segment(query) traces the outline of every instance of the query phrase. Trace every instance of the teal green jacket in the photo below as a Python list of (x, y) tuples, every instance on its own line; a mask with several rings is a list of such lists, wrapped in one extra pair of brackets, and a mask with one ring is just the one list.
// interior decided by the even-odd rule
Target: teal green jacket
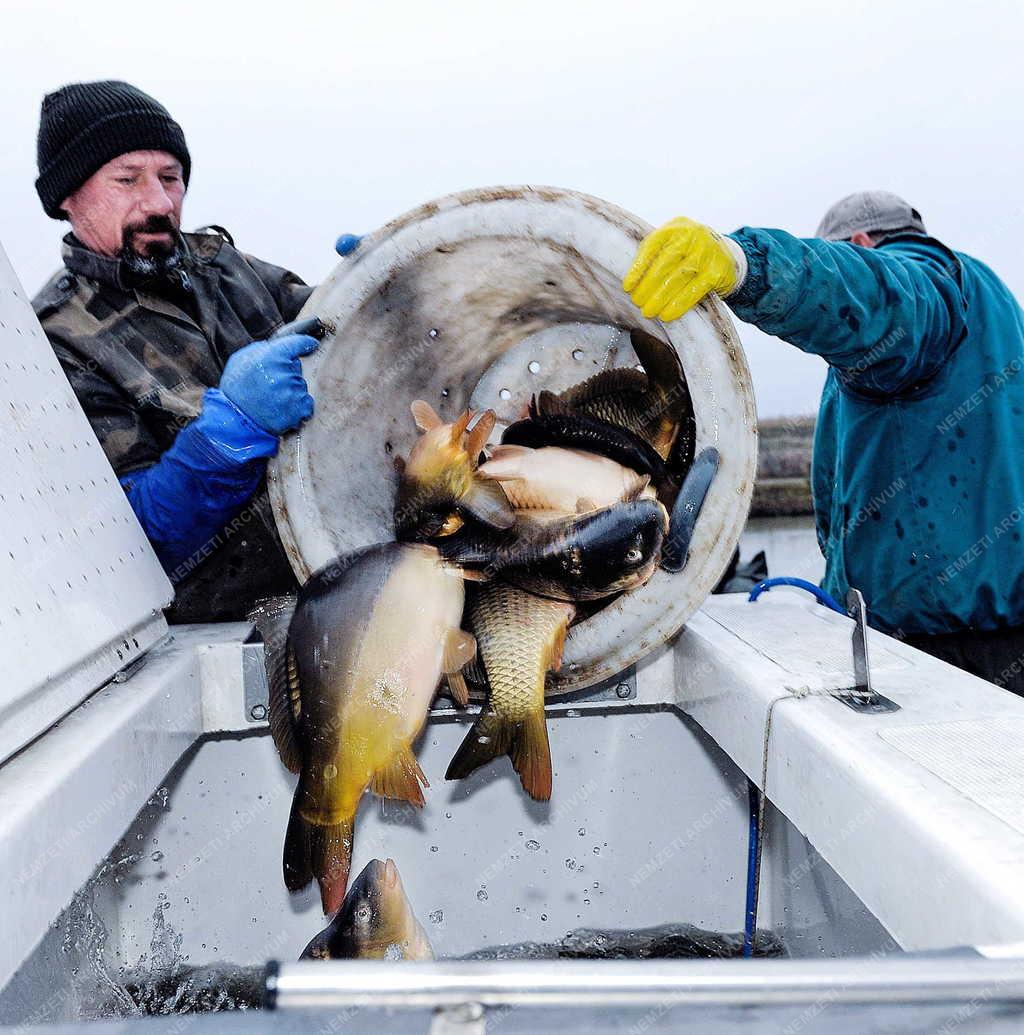
[(747, 255), (749, 270), (741, 289), (727, 300), (737, 317), (829, 362), (814, 444), (812, 484), (819, 544), (826, 559), (825, 589), (842, 601), (849, 586), (863, 591), (873, 626), (894, 634), (934, 634), (976, 629), (990, 630), (1024, 624), (1024, 314), (1009, 290), (985, 264), (920, 234), (891, 238), (875, 249), (814, 239), (799, 239), (779, 230), (743, 228), (732, 235)]

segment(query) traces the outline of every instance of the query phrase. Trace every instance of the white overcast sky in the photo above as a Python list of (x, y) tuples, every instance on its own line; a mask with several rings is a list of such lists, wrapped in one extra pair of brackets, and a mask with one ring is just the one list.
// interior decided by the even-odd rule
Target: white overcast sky
[[(817, 2), (548, 2), (328, 3), (223, 4), (188, 0), (172, 4), (4, 0), (0, 21), (0, 122), (6, 138), (0, 153), (0, 240), (30, 293), (58, 266), (58, 240), (65, 228), (42, 215), (33, 187), (39, 103), (44, 93), (72, 80), (126, 78), (160, 99), (185, 129), (195, 165), (183, 219), (186, 229), (212, 221), (229, 227), (240, 247), (316, 281), (333, 267), (336, 234), (369, 230), (424, 201), (458, 189), (506, 183), (550, 184), (590, 192), (656, 223), (684, 213), (728, 231), (742, 224), (782, 227), (809, 236), (828, 204), (852, 190), (879, 186), (901, 193), (920, 209), (935, 236), (984, 259), (1024, 297), (1024, 143), (1024, 5), (1018, 0), (953, 5), (899, 0), (837, 7)], [(825, 367), (786, 345), (741, 325), (763, 416), (814, 411)]]

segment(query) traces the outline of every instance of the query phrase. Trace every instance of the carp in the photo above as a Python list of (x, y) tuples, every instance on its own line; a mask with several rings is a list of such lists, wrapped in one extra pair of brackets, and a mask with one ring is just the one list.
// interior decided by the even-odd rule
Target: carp
[(488, 685), (487, 701), (447, 769), (446, 780), (460, 779), (497, 757), (508, 755), (525, 791), (535, 800), (544, 801), (551, 799), (552, 770), (544, 707), (546, 673), (560, 669), (566, 633), (576, 609), (569, 603), (540, 599), (509, 584), (493, 583), (474, 588), (468, 611)]
[(393, 860), (372, 859), (352, 883), (337, 914), (328, 926), (311, 940), (300, 958), (325, 960), (356, 959), (433, 960), (434, 954), (426, 933), (416, 918), (404, 889), (397, 867)]
[(334, 914), (344, 898), (351, 855), (354, 819), (361, 797), (368, 787), (376, 794), (422, 806), (426, 780), (411, 749), (444, 671), (455, 696), (465, 703), (468, 690), (459, 670), (476, 653), (473, 637), (460, 629), (465, 587), (459, 574), (445, 565), (437, 551), (426, 545), (385, 543), (344, 556), (321, 569), (302, 586), (290, 624), (282, 660), (271, 680), (270, 726), (283, 762), (299, 775), (285, 841), (283, 867), (286, 886), (296, 892), (317, 878), (325, 913)]
[[(413, 445), (407, 460), (398, 464), (400, 475), (394, 511), (394, 524), (398, 539), (424, 542), (451, 533), (467, 517), (495, 529), (510, 528), (514, 523), (515, 515), (500, 486), (478, 470), (480, 456), (497, 419), (491, 409), (477, 414), (468, 409), (454, 422), (446, 424), (426, 401), (416, 400), (410, 408), (421, 435)], [(477, 420), (471, 431), (467, 429), (475, 416)]]

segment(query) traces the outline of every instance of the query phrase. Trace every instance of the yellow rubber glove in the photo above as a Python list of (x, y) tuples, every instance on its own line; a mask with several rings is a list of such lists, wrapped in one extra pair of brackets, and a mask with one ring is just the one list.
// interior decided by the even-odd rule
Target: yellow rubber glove
[(746, 272), (746, 262), (741, 247), (709, 227), (685, 217), (678, 217), (649, 234), (641, 244), (633, 263), (623, 281), (623, 288), (647, 318), (657, 318), (665, 322), (679, 318), (713, 291), (724, 297), (736, 289)]

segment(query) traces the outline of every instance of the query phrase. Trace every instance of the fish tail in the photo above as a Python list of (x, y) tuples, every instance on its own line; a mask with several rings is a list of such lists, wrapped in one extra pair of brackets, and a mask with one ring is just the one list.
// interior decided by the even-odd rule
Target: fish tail
[(311, 822), (302, 815), (297, 802), (302, 791), (296, 790), (284, 844), (283, 868), (285, 884), (289, 891), (297, 892), (309, 885), (315, 876), (319, 882), (324, 913), (328, 915), (335, 913), (343, 901), (348, 881), (353, 835), (353, 817), (348, 817), (335, 824), (324, 825)]
[(295, 791), (285, 839), (283, 857), (283, 872), (285, 885), (290, 892), (297, 892), (306, 887), (313, 879), (310, 855), (309, 825), (299, 811), (298, 801), (301, 791), (301, 785)]
[(353, 817), (347, 817), (338, 823), (327, 825), (309, 824), (310, 853), (313, 872), (318, 878), (324, 915), (331, 916), (340, 909), (347, 889), (353, 840)]
[(423, 807), (425, 803), (422, 788), (429, 787), (429, 783), (422, 771), (410, 747), (405, 745), (399, 749), (387, 765), (376, 772), (371, 782), (371, 791), (381, 797), (403, 800), (417, 807)]
[(551, 757), (544, 712), (542, 707), (522, 720), (510, 720), (492, 711), (482, 711), (453, 758), (446, 773), (446, 779), (453, 780), (464, 778), (480, 767), (503, 755), (508, 755), (525, 791), (537, 801), (550, 800), (552, 784)]

